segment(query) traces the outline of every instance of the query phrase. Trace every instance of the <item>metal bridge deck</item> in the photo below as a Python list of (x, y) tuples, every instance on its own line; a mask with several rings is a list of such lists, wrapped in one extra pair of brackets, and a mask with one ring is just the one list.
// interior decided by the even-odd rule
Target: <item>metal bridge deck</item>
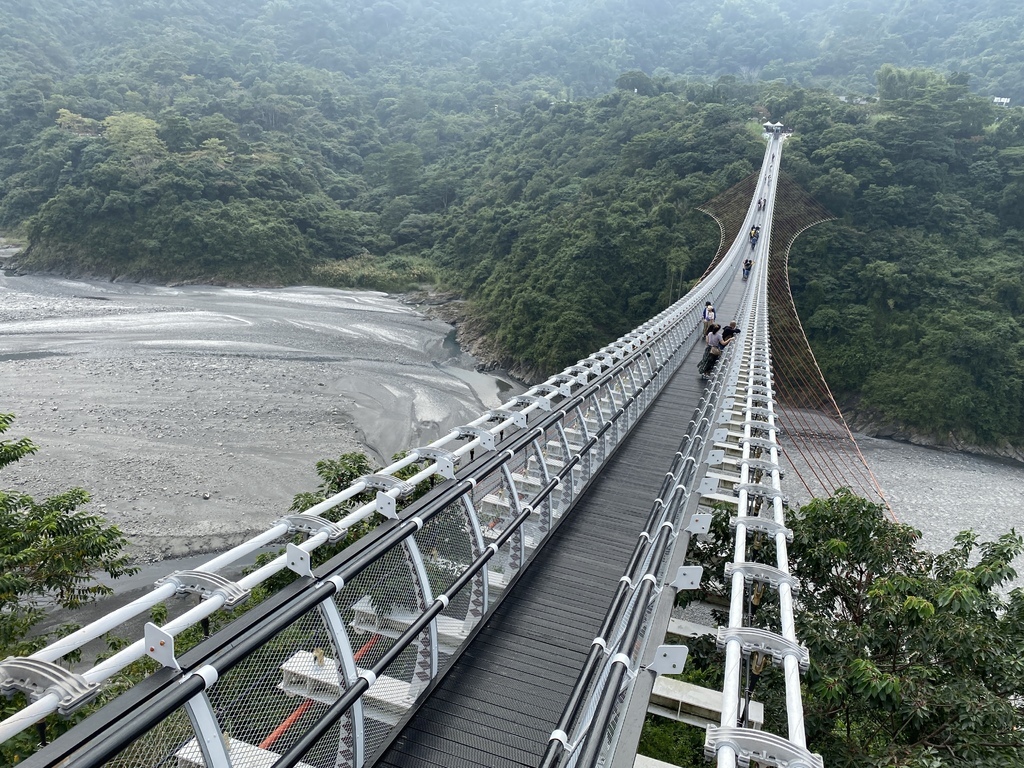
[[(605, 614), (675, 452), (698, 403), (704, 385), (695, 370), (704, 345), (698, 344), (612, 459), (566, 517), (481, 630), (374, 765), (389, 768), (428, 767), (449, 768), (534, 768), (540, 761)], [(739, 302), (738, 283), (719, 307), (719, 317), (729, 319)]]

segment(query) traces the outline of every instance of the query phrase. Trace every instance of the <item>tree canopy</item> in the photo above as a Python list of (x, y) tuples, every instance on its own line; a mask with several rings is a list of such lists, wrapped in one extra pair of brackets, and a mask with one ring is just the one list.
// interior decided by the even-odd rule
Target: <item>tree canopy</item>
[[(1024, 551), (1024, 538), (1012, 531), (991, 542), (980, 542), (969, 530), (959, 534), (950, 550), (935, 555), (917, 547), (920, 532), (891, 520), (886, 509), (841, 489), (832, 497), (812, 500), (789, 519), (795, 537), (789, 551), (792, 572), (799, 582), (796, 605), (798, 639), (808, 647), (811, 665), (805, 679), (803, 704), (808, 748), (821, 754), (827, 766), (933, 768), (1022, 764), (1024, 703), (1024, 590), (1010, 587), (1017, 575), (1011, 563)], [(724, 592), (723, 564), (732, 558), (727, 511), (716, 512), (712, 540), (700, 546), (696, 559), (706, 564), (703, 590)], [(786, 733), (784, 687), (781, 670), (769, 669), (757, 680), (754, 697), (765, 702), (766, 730)], [(687, 673), (711, 687), (721, 686), (720, 659), (712, 641), (696, 644)], [(652, 756), (692, 742), (687, 732), (675, 737), (663, 723), (647, 741)], [(777, 627), (777, 600), (765, 598), (752, 617), (756, 626)], [(757, 535), (750, 543), (752, 560), (774, 564), (774, 543)]]
[[(112, 593), (111, 587), (97, 579), (102, 573), (113, 579), (137, 572), (122, 551), (128, 541), (117, 527), (107, 525), (100, 516), (78, 509), (90, 500), (87, 492), (76, 488), (38, 502), (27, 494), (0, 490), (0, 656), (25, 655), (46, 643), (46, 636), (29, 637), (29, 633), (52, 606), (73, 610), (94, 598)], [(0, 440), (0, 470), (37, 451), (38, 447), (27, 438)], [(0, 414), (0, 436), (8, 431), (15, 418), (10, 414)]]
[[(123, 552), (128, 540), (118, 528), (107, 524), (102, 517), (79, 508), (89, 501), (88, 492), (75, 488), (40, 501), (27, 494), (0, 489), (0, 658), (28, 655), (46, 645), (50, 637), (36, 627), (53, 608), (74, 609), (113, 591), (104, 578), (114, 579), (138, 572)], [(37, 451), (38, 447), (29, 438), (0, 439), (0, 470)], [(0, 758), (10, 765), (33, 751), (37, 740), (31, 734), (22, 734), (0, 745)], [(0, 717), (9, 717), (25, 705), (25, 695), (18, 694), (0, 704)], [(0, 438), (9, 430), (14, 420), (13, 415), (0, 413)], [(71, 724), (60, 720), (56, 725), (57, 733), (69, 728)]]
[(876, 420), (885, 420), (944, 437), (951, 434), (972, 443), (1019, 442), (1024, 430), (1024, 337), (1020, 323), (1024, 306), (1019, 260), (1020, 222), (1018, 206), (1008, 204), (1018, 186), (1016, 159), (1021, 110), (996, 110), (955, 78), (883, 68), (879, 75), (885, 96), (877, 104), (851, 105), (825, 98), (812, 108), (819, 128), (811, 133), (798, 130), (807, 113), (807, 95), (791, 100), (780, 117), (798, 131), (785, 147), (783, 167), (840, 217), (838, 222), (812, 230), (796, 242), (790, 261), (790, 277), (801, 317), (828, 383), (850, 405)]

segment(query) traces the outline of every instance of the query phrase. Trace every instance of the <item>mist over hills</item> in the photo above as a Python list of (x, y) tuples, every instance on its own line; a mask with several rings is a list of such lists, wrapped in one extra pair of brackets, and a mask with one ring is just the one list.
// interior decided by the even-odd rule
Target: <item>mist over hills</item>
[(764, 80), (782, 78), (808, 86), (824, 86), (843, 94), (871, 94), (875, 88), (874, 74), (882, 64), (970, 74), (979, 92), (1024, 100), (1024, 10), (1008, 0), (955, 5), (935, 0), (899, 4), (870, 0), (853, 3), (737, 0), (731, 2), (648, 0), (474, 2), (470, 0), (338, 3), (327, 0), (234, 0), (228, 3), (188, 0), (175, 2), (90, 0), (74, 4), (59, 0), (23, 0), (2, 13), (4, 48), (30, 60), (25, 70), (60, 75), (72, 69), (91, 70), (100, 51), (136, 52), (145, 45), (144, 57), (157, 66), (187, 62), (194, 48), (220, 60), (221, 69), (236, 67), (251, 55), (339, 72), (356, 79), (380, 77), (390, 66), (415, 67), (404, 75), (423, 84), (445, 79), (435, 69), (456, 68), (480, 81), (571, 90), (576, 98), (607, 92), (621, 72), (635, 68), (656, 76), (731, 76)]

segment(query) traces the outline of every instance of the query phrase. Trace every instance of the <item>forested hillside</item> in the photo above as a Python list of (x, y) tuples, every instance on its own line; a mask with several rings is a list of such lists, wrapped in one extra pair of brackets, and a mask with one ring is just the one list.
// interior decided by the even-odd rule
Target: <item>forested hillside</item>
[(22, 0), (0, 7), (0, 228), (28, 241), (21, 268), (149, 281), (305, 282), (402, 290), (425, 282), (455, 289), (468, 298), (473, 319), (520, 370), (544, 373), (571, 362), (660, 309), (701, 273), (718, 242), (717, 227), (694, 209), (753, 171), (761, 153), (760, 120), (782, 120), (797, 132), (786, 148), (784, 168), (841, 218), (799, 240), (793, 263), (797, 302), (823, 367), (840, 396), (874, 418), (974, 441), (1021, 440), (1021, 282), (1017, 263), (1024, 226), (1024, 118), (1019, 108), (993, 110), (991, 94), (1024, 100), (1024, 10), (1005, 1), (971, 5), (812, 2), (523, 1), (486, 5), (474, 0), (341, 3), (324, 0), (175, 0)]
[(830, 102), (811, 106), (792, 93), (772, 108), (787, 120), (808, 126), (786, 144), (784, 168), (842, 218), (809, 232), (796, 242), (790, 272), (798, 309), (830, 386), (867, 415), (946, 437), (951, 432), (968, 442), (995, 443), (1008, 439), (1020, 446), (1024, 432), (1024, 284), (1021, 277), (1021, 255), (1024, 238), (1024, 112), (995, 110), (985, 100), (971, 96), (962, 81), (884, 67), (879, 74), (881, 100), (876, 105), (855, 107)]

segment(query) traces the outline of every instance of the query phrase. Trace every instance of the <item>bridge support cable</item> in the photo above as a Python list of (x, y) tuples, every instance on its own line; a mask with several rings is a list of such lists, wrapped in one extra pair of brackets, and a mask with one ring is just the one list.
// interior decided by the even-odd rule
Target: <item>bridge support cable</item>
[[(97, 766), (117, 755), (133, 763), (192, 765), (200, 754), (217, 763), (208, 717), (198, 727), (190, 712), (210, 711), (231, 759), (283, 765), (358, 766), (376, 750), (491, 612), (563, 516), (571, 514), (574, 504), (661, 391), (699, 337), (699, 317), (705, 300), (719, 298), (735, 272), (735, 262), (725, 262), (684, 298), (626, 336), (532, 389), (299, 515), (290, 515), (261, 535), (186, 574), (170, 574), (149, 595), (35, 654), (42, 664), (58, 666), (69, 653), (169, 597), (191, 592), (202, 602), (158, 629), (169, 642), (230, 606), (243, 606), (248, 595), (285, 569), (295, 572), (295, 581), (177, 658), (141, 638), (109, 659), (73, 676), (88, 690), (100, 687), (132, 664), (149, 657), (162, 667), (27, 760), (27, 768), (62, 765)], [(17, 714), (0, 723), (0, 740), (5, 740), (67, 705), (67, 694), (18, 676), (16, 661), (0, 665), (5, 690), (24, 692), (32, 701)], [(306, 538), (273, 561), (233, 583), (218, 572), (260, 546), (298, 536)], [(321, 567), (312, 568), (312, 555), (376, 513), (386, 520)], [(425, 497), (410, 499), (415, 484), (435, 476), (441, 480)], [(421, 469), (408, 481), (398, 481), (392, 473), (414, 465)], [(373, 500), (351, 508), (360, 494), (371, 494)], [(658, 532), (658, 537), (675, 536), (674, 528)]]
[[(772, 222), (769, 250), (764, 255), (772, 262), (769, 277), (769, 312), (772, 317), (778, 415), (784, 436), (783, 455), (790, 471), (802, 484), (808, 497), (831, 494), (838, 487), (848, 487), (861, 495), (888, 505), (883, 492), (860, 451), (811, 351), (793, 303), (788, 276), (789, 249), (802, 231), (834, 217), (777, 168), (772, 171), (763, 169), (699, 208), (714, 218), (722, 230), (722, 241), (717, 260), (728, 254), (727, 244), (744, 233), (750, 225), (750, 211), (742, 204), (754, 197), (768, 200), (765, 218)], [(767, 184), (769, 172), (775, 174), (773, 184)]]
[(806, 229), (834, 217), (814, 201), (786, 176), (780, 176), (776, 195), (773, 201), (773, 225), (771, 241), (768, 301), (773, 333), (773, 360), (776, 377), (779, 416), (786, 436), (785, 453), (787, 460), (802, 479), (809, 496), (829, 495), (839, 487), (848, 487), (860, 495), (886, 505), (892, 511), (878, 482), (863, 456), (810, 348), (793, 300), (788, 271), (789, 254), (794, 241)]

